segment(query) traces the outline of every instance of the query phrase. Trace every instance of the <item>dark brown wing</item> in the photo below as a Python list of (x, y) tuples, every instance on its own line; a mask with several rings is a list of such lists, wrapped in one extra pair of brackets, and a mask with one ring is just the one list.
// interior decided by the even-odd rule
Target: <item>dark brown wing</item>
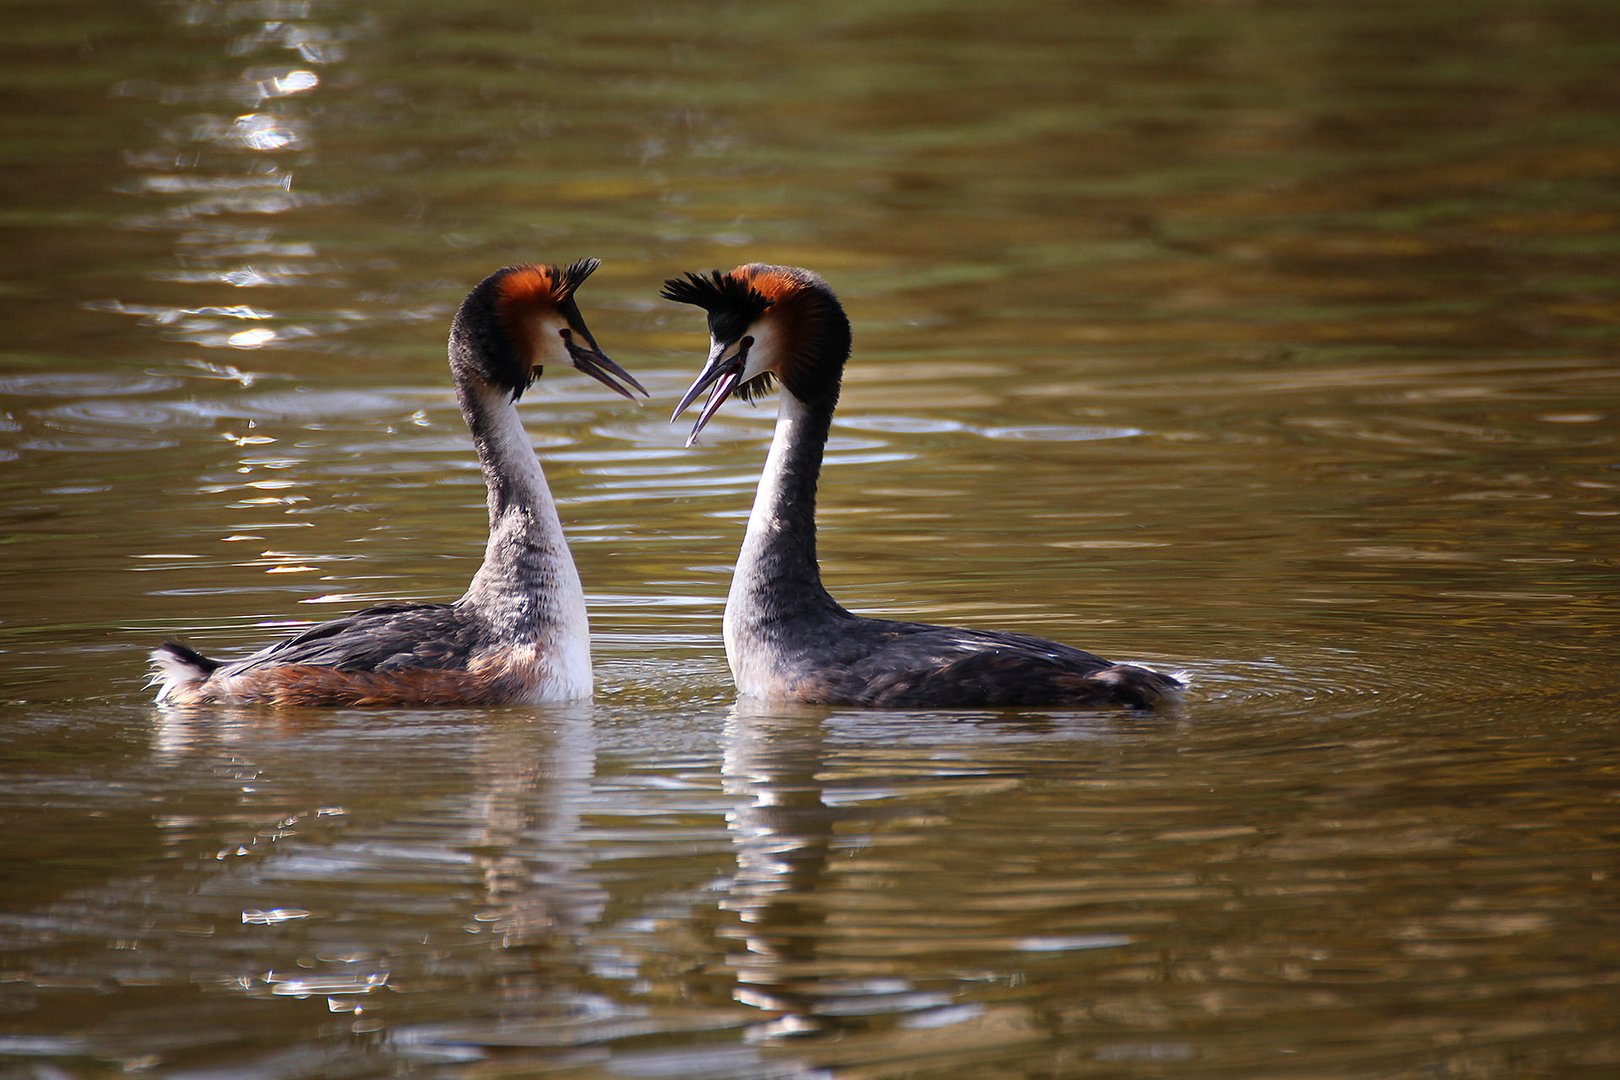
[(214, 674), (219, 679), (245, 674), (268, 665), (307, 665), (349, 672), (388, 672), (409, 669), (452, 669), (468, 667), (476, 638), (476, 625), (454, 604), (390, 604), (367, 609), (313, 627), (240, 660), (224, 663)]
[(816, 666), (814, 696), (826, 702), (893, 707), (937, 708), (1019, 706), (1087, 707), (1105, 705), (1148, 707), (1178, 691), (1181, 684), (1173, 678), (1134, 666), (1116, 664), (1080, 649), (1027, 634), (976, 630), (884, 620), (863, 620)]

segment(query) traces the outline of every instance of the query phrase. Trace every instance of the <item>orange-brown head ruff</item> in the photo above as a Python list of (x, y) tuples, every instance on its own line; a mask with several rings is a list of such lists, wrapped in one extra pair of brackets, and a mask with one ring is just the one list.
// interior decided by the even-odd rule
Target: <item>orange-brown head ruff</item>
[[(629, 399), (633, 396), (629, 388), (647, 394), (637, 380), (602, 352), (584, 321), (574, 294), (601, 263), (590, 257), (566, 266), (522, 264), (499, 269), (471, 292), (457, 320), (474, 333), (487, 355), (488, 380), (511, 391), (514, 400), (541, 374), (550, 334), (557, 333), (571, 365)], [(479, 311), (491, 311), (498, 334), (476, 334)]]
[(843, 367), (850, 351), (850, 325), (835, 295), (820, 276), (800, 268), (751, 263), (724, 273), (717, 270), (667, 280), (661, 295), (666, 299), (701, 307), (707, 312), (712, 346), (706, 366), (675, 408), (673, 421), (706, 389), (713, 387), (687, 441), (689, 446), (731, 393), (750, 401), (768, 391), (778, 378), (790, 394), (806, 403), (830, 409), (836, 402)]

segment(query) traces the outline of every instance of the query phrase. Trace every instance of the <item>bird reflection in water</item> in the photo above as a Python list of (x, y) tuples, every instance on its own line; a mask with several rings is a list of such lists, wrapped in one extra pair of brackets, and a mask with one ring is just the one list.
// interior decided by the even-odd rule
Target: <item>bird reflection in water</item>
[[(362, 955), (368, 972), (421, 989), (440, 988), (497, 1010), (509, 999), (524, 999), (543, 971), (574, 970), (581, 962), (573, 950), (607, 905), (581, 832), (596, 770), (596, 742), (588, 703), (498, 711), (365, 713), (257, 707), (202, 711), (154, 708), (153, 761), (179, 780), (170, 797), (186, 810), (154, 818), (170, 858), (205, 868), (208, 880), (169, 879), (183, 894), (161, 902), (164, 909), (299, 911), (311, 916), (306, 935), (264, 935), (251, 946), (250, 973), (232, 982), (253, 999), (287, 994), (261, 973), (295, 971), (312, 979), (353, 974)], [(503, 1022), (474, 1016), (416, 1038), (425, 1047), (448, 1036), (475, 1045)], [(358, 999), (337, 1000), (332, 1011), (360, 1012)], [(200, 827), (205, 822), (240, 823), (230, 832)], [(358, 939), (352, 935), (356, 920), (372, 928)], [(107, 884), (109, 895), (128, 889), (116, 880)], [(221, 956), (218, 964), (240, 965), (241, 957)], [(333, 885), (343, 886), (341, 904), (334, 906)], [(309, 965), (311, 955), (338, 958)], [(565, 993), (557, 1008), (571, 1009)]]
[[(739, 923), (733, 931), (743, 950), (729, 957), (736, 981), (732, 997), (738, 1002), (777, 1015), (753, 1031), (760, 1038), (833, 1032), (868, 1025), (873, 1016), (914, 1013), (953, 1004), (951, 995), (920, 988), (885, 962), (861, 966), (847, 954), (859, 950), (860, 929), (829, 925), (830, 895), (838, 890), (831, 858), (854, 838), (838, 836), (838, 825), (855, 812), (839, 806), (839, 794), (827, 791), (826, 711), (772, 704), (768, 713), (749, 713), (747, 704), (738, 704), (727, 722), (723, 766), (725, 791), (737, 800), (727, 820), (736, 851), (736, 872), (723, 907), (735, 913)], [(870, 826), (874, 808), (863, 799), (858, 820)]]
[(737, 867), (730, 894), (722, 906), (738, 915), (743, 953), (731, 958), (737, 981), (733, 997), (740, 1003), (782, 1014), (762, 1034), (794, 1034), (818, 1030), (822, 1024), (814, 1014), (815, 980), (809, 972), (826, 931), (826, 909), (812, 900), (827, 871), (836, 811), (826, 805), (818, 777), (822, 764), (824, 736), (819, 723), (782, 716), (751, 716), (735, 708), (726, 726), (723, 772), (725, 792), (738, 800), (727, 821), (737, 852)]

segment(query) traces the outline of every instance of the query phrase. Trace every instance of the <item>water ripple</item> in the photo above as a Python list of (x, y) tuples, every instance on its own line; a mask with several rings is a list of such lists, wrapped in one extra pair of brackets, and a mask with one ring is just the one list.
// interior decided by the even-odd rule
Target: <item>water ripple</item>
[(1141, 429), (1128, 427), (1087, 426), (1076, 425), (1030, 425), (987, 428), (979, 432), (987, 438), (1002, 440), (1048, 442), (1074, 442), (1127, 438), (1145, 434)]
[(32, 437), (17, 443), (20, 450), (47, 453), (65, 452), (70, 453), (118, 453), (157, 450), (170, 448), (180, 445), (179, 439), (160, 437), (145, 438), (117, 437), (95, 437), (81, 435), (54, 437)]
[(99, 397), (122, 396), (178, 389), (182, 385), (179, 380), (153, 375), (127, 375), (115, 373), (80, 372), (55, 372), (0, 375), (0, 393), (44, 397)]
[[(228, 397), (211, 399), (122, 401), (118, 400), (87, 400), (38, 410), (34, 414), (51, 426), (86, 433), (123, 428), (165, 428), (194, 425), (197, 420), (227, 420), (308, 422), (341, 418), (398, 418), (410, 414), (420, 399), (418, 393), (406, 390), (380, 392), (346, 389), (246, 392)], [(462, 449), (464, 444), (448, 438), (430, 441), (434, 447)], [(337, 448), (345, 452), (377, 450), (373, 444)], [(153, 380), (152, 386), (172, 387), (175, 382)], [(261, 440), (243, 439), (244, 445)]]
[(1383, 707), (1397, 705), (1401, 699), (1420, 699), (1431, 690), (1428, 681), (1420, 672), (1391, 672), (1377, 661), (1341, 651), (1301, 650), (1284, 659), (1274, 657), (1246, 660), (1201, 659), (1176, 673), (1190, 683), (1189, 700), (1200, 702), (1235, 704), (1267, 703), (1292, 709), (1319, 704), (1329, 699), (1339, 700), (1341, 706), (1354, 699), (1377, 699)]

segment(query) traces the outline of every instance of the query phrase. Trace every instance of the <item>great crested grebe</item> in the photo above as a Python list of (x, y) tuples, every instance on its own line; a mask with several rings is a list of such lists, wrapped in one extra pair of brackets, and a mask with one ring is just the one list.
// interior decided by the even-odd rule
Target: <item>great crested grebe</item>
[(1144, 709), (1177, 694), (1178, 680), (1137, 666), (1116, 664), (1069, 646), (1028, 635), (864, 618), (843, 609), (822, 586), (815, 548), (815, 503), (818, 475), (851, 344), (850, 324), (839, 301), (821, 276), (800, 268), (747, 263), (727, 273), (690, 274), (666, 282), (662, 297), (705, 309), (712, 341), (707, 364), (674, 410), (676, 419), (706, 389), (713, 387), (686, 443), (690, 445), (730, 394), (751, 400), (779, 380), (783, 389), (777, 422), (725, 607), (723, 628), (727, 656), (739, 694), (760, 699), (814, 704), (901, 707), (1064, 706), (1122, 705)]
[(515, 404), (548, 363), (568, 363), (629, 399), (642, 385), (598, 349), (573, 296), (599, 263), (585, 258), (566, 267), (521, 265), (496, 270), (469, 293), (453, 319), (449, 340), (449, 361), (461, 410), (473, 437), (488, 492), (489, 534), (485, 557), (463, 597), (451, 604), (401, 603), (374, 607), (316, 626), (236, 661), (211, 660), (179, 641), (168, 641), (150, 654), (158, 702), (174, 704), (435, 705), (562, 701), (590, 697), (592, 680), (585, 598), (550, 491)]

